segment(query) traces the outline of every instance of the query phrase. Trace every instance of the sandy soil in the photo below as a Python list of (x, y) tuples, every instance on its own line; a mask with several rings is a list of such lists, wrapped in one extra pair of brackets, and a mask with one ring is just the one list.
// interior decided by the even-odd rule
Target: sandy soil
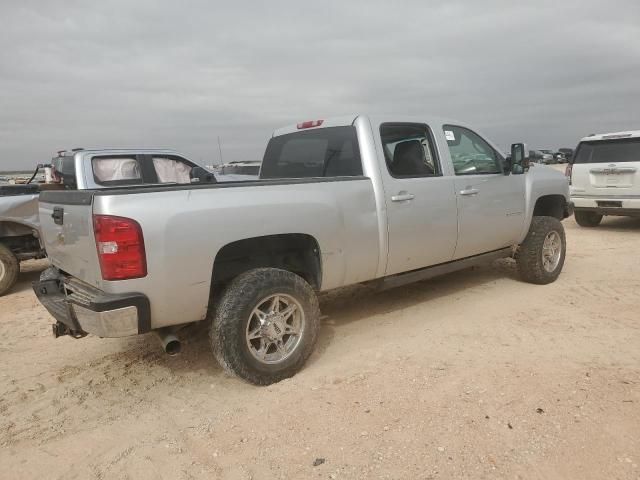
[(382, 293), (356, 286), (324, 297), (321, 303), (325, 317), (318, 348), (305, 369), (294, 378), (263, 389), (226, 377), (212, 359), (203, 331), (192, 328), (181, 357), (165, 357), (153, 335), (127, 339), (52, 339), (49, 319), (28, 287), (44, 264), (28, 264), (17, 291), (0, 299), (0, 461), (3, 478), (261, 479), (282, 478), (404, 478), (408, 479), (497, 478), (640, 479), (640, 256), (638, 252), (640, 220), (613, 218), (594, 230), (578, 228), (572, 219), (565, 222), (569, 248), (564, 272), (555, 284), (535, 287), (518, 281), (513, 264), (507, 261)]

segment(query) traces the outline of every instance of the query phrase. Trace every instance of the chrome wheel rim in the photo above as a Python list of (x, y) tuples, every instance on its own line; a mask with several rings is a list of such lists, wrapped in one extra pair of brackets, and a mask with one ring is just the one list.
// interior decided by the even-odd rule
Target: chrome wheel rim
[(6, 273), (6, 269), (4, 264), (1, 260), (0, 262), (0, 280), (1, 282), (4, 278)]
[(245, 334), (247, 346), (253, 357), (261, 363), (270, 364), (278, 364), (290, 357), (299, 346), (305, 327), (305, 315), (300, 303), (290, 295), (278, 293), (269, 296), (259, 301), (251, 313), (247, 323)]
[(556, 269), (560, 261), (562, 246), (562, 241), (559, 233), (555, 231), (551, 231), (546, 236), (543, 244), (542, 253), (542, 258), (543, 268), (550, 273)]

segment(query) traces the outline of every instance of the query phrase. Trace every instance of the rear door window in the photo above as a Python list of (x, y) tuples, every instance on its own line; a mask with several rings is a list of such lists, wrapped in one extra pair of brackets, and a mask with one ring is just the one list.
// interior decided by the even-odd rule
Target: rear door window
[(153, 156), (152, 159), (153, 166), (159, 183), (177, 183), (184, 184), (192, 182), (191, 181), (190, 173), (191, 174), (192, 167), (184, 162), (171, 157)]
[(386, 123), (381, 125), (380, 132), (386, 164), (391, 175), (396, 178), (440, 176), (442, 174), (430, 130), (425, 124), (397, 123)]
[(296, 178), (358, 176), (362, 175), (362, 168), (355, 128), (351, 126), (331, 127), (297, 132), (273, 137), (268, 143), (261, 169), (261, 178)]
[(608, 140), (604, 141), (582, 142), (579, 146), (575, 155), (574, 163), (578, 164), (583, 163), (611, 163), (640, 162), (640, 138), (629, 138), (625, 139)]
[(95, 181), (99, 184), (106, 185), (128, 184), (135, 183), (142, 183), (142, 170), (137, 156), (125, 155), (119, 155), (117, 156), (96, 156), (92, 158), (92, 167)]

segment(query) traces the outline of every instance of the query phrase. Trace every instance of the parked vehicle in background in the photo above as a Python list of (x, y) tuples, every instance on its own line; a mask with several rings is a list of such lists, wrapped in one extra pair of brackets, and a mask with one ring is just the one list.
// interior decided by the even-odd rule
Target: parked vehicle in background
[(258, 179), (261, 163), (260, 161), (237, 161), (233, 162), (230, 162), (217, 167), (215, 171), (217, 180), (223, 182), (230, 181), (239, 181), (254, 180)]
[(20, 261), (44, 257), (44, 251), (40, 244), (39, 237), (38, 206), (39, 187), (36, 183), (26, 185), (0, 185), (0, 297), (8, 292), (18, 279)]
[(573, 149), (567, 148), (559, 148), (557, 152), (554, 154), (555, 160), (556, 158), (556, 163), (562, 164), (567, 163), (572, 159), (573, 155)]
[(575, 217), (578, 224), (584, 227), (594, 227), (599, 225), (604, 215), (627, 216), (640, 216), (640, 130), (593, 135), (583, 138), (576, 149), (574, 157), (566, 172), (570, 179), (571, 200), (575, 203)]
[(98, 189), (113, 187), (167, 184), (188, 184), (195, 181), (216, 182), (214, 174), (175, 151), (164, 149), (74, 149), (70, 151), (61, 151), (52, 161), (54, 176), (67, 189), (75, 190)]
[(573, 158), (573, 148), (559, 148), (558, 151), (559, 152), (569, 161)]
[(553, 154), (554, 158), (556, 164), (562, 164), (567, 163), (567, 160), (563, 153), (562, 153), (558, 151)]
[(548, 164), (553, 163), (553, 154), (545, 153), (541, 150), (529, 150), (529, 158), (531, 163)]
[(553, 151), (548, 149), (539, 150), (542, 156), (541, 159), (541, 163), (548, 165), (551, 164), (555, 164), (556, 162), (556, 158)]
[(182, 184), (194, 181), (215, 182), (214, 175), (175, 152), (168, 150), (139, 150), (105, 149), (93, 150), (75, 149), (71, 151), (60, 151), (46, 168), (51, 168), (52, 183), (31, 183), (23, 185), (0, 185), (0, 295), (6, 294), (17, 281), (20, 261), (45, 257), (45, 251), (40, 242), (38, 203), (38, 198), (42, 190), (72, 190), (101, 189), (115, 187), (166, 184)]
[(396, 287), (498, 258), (515, 256), (520, 274), (527, 283), (546, 284), (557, 280), (565, 258), (565, 236), (561, 221), (571, 213), (567, 178), (552, 169), (525, 169), (524, 144), (513, 144), (510, 161), (506, 161), (496, 147), (467, 125), (424, 116), (369, 117), (362, 115), (304, 122), (277, 130), (268, 143), (258, 181), (199, 185), (168, 185), (75, 192), (51, 192), (41, 195), (40, 208), (44, 243), (53, 266), (33, 288), (55, 320), (54, 335), (118, 337), (157, 331), (168, 354), (181, 348), (175, 333), (181, 325), (204, 320), (208, 323), (212, 351), (225, 370), (255, 384), (270, 384), (296, 374), (313, 350), (320, 324), (317, 292), (366, 281), (375, 288)]

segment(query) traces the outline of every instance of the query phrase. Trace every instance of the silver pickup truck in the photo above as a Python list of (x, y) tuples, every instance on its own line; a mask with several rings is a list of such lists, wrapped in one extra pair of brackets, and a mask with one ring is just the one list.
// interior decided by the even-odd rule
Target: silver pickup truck
[(39, 201), (44, 244), (53, 265), (34, 286), (35, 293), (56, 320), (54, 335), (119, 337), (157, 331), (168, 353), (179, 352), (178, 327), (192, 322), (207, 321), (213, 353), (225, 370), (255, 384), (270, 384), (297, 373), (312, 352), (319, 328), (318, 292), (361, 282), (387, 289), (502, 257), (514, 257), (524, 281), (547, 285), (559, 276), (565, 257), (565, 236), (561, 220), (571, 214), (567, 179), (559, 172), (547, 168), (528, 169), (522, 144), (514, 144), (507, 158), (489, 141), (465, 124), (428, 117), (378, 117), (357, 115), (305, 122), (275, 131), (266, 148), (259, 180), (240, 183), (152, 186), (123, 189), (43, 193)]

